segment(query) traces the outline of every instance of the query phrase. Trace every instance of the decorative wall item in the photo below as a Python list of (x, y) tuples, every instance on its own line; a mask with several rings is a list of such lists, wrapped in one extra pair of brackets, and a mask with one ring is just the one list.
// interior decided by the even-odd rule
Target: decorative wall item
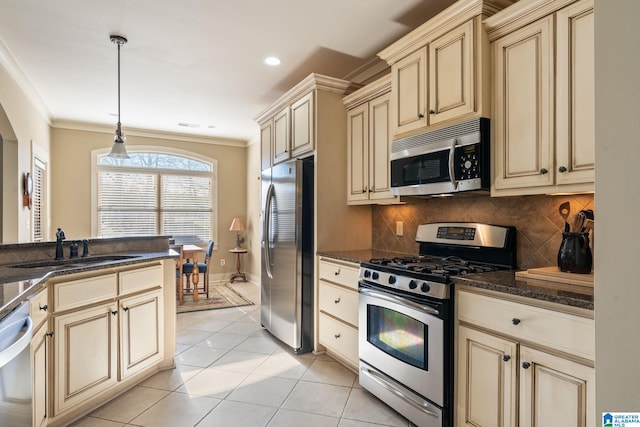
[(23, 206), (31, 209), (32, 205), (33, 181), (31, 174), (28, 172), (23, 175)]

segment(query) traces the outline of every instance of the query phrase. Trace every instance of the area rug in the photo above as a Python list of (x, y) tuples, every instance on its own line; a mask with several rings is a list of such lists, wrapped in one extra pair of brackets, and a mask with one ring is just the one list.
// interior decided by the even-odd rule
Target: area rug
[(177, 313), (189, 312), (242, 306), (253, 305), (253, 302), (243, 296), (233, 289), (228, 286), (228, 284), (222, 285), (210, 285), (208, 298), (200, 294), (197, 302), (193, 302), (193, 295), (186, 295), (183, 297), (184, 303), (181, 305), (177, 304)]

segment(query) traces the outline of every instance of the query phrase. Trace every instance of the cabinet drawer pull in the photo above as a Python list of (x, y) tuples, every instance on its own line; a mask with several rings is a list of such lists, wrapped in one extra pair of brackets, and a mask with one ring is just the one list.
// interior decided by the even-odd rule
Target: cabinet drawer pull
[(521, 323), (521, 320), (517, 318), (514, 318), (511, 320), (513, 325), (517, 325)]
[(342, 334), (338, 333), (334, 335), (335, 340), (336, 339), (339, 339), (341, 335)]
[(45, 333), (46, 336), (53, 338), (55, 334), (54, 334), (53, 330), (52, 332)]
[(335, 271), (334, 275), (336, 276), (340, 275), (341, 271), (339, 268), (337, 271)]
[(334, 300), (335, 305), (336, 304), (340, 303), (341, 299), (339, 296), (338, 298)]
[(43, 311), (47, 311), (48, 309), (48, 305), (43, 305), (45, 306), (39, 306), (39, 309)]
[(510, 360), (512, 356), (504, 354), (506, 355), (503, 355), (501, 359), (502, 359), (502, 361), (506, 362)]
[(532, 365), (528, 362), (524, 361), (521, 365), (523, 369), (527, 369)]

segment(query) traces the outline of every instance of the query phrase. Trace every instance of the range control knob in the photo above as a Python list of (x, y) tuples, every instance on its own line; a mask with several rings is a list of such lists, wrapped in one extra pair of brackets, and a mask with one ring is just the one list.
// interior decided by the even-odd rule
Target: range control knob
[(414, 280), (410, 280), (409, 284), (408, 285), (410, 289), (416, 289), (417, 287), (417, 282)]
[(427, 282), (423, 282), (421, 286), (421, 291), (425, 293), (430, 291), (430, 287)]
[(377, 280), (379, 277), (379, 273), (377, 272), (373, 272), (372, 275), (372, 279)]
[(396, 277), (392, 275), (390, 277), (389, 275), (388, 282), (390, 284), (395, 284), (396, 282)]
[(367, 270), (364, 270), (363, 276), (366, 278), (369, 278), (371, 275), (371, 271)]

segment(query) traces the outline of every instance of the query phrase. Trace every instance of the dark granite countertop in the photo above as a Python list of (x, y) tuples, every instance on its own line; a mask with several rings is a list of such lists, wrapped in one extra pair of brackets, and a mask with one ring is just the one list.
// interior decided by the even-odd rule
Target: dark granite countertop
[(129, 265), (177, 257), (177, 253), (171, 249), (166, 251), (135, 253), (134, 252), (111, 254), (115, 257), (120, 256), (127, 256), (123, 259), (108, 260), (104, 255), (79, 259), (80, 263), (73, 263), (72, 260), (67, 260), (65, 265), (57, 266), (47, 266), (28, 268), (20, 268), (10, 267), (14, 264), (0, 265), (0, 320), (3, 318), (21, 303), (42, 289), (47, 280), (56, 277), (83, 272)]
[[(452, 276), (452, 283), (458, 284), (544, 301), (590, 310), (594, 310), (593, 288), (555, 283), (536, 280), (516, 280), (514, 270), (473, 274), (461, 276)], [(318, 252), (317, 255), (349, 262), (358, 263), (376, 258), (412, 255), (407, 254), (373, 250), (369, 250), (333, 251)]]

